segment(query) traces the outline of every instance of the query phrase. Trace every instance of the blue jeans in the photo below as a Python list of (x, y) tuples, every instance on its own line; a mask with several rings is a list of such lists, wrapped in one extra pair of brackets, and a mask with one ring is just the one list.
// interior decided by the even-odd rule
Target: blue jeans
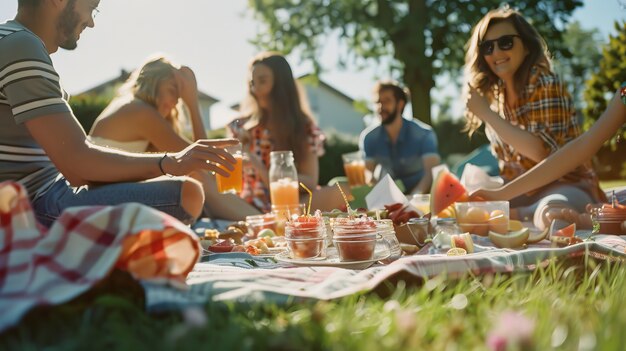
[(94, 186), (72, 187), (66, 179), (61, 177), (43, 194), (33, 201), (33, 208), (38, 221), (49, 228), (65, 209), (69, 207), (97, 205), (106, 206), (112, 206), (130, 202), (140, 203), (154, 208), (172, 216), (187, 224), (192, 223), (195, 219), (182, 208), (182, 185), (186, 179), (185, 177), (161, 177), (141, 182), (123, 183), (116, 183)]

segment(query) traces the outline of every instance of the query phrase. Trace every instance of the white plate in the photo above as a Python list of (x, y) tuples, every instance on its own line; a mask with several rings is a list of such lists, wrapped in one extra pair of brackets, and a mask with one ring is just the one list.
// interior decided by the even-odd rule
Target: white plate
[(367, 268), (377, 261), (384, 260), (390, 256), (390, 252), (385, 247), (380, 251), (378, 245), (374, 255), (374, 256), (371, 260), (357, 261), (349, 261), (343, 262), (342, 260), (341, 262), (335, 247), (327, 248), (327, 255), (325, 258), (305, 259), (293, 259), (290, 255), (288, 251), (283, 252), (276, 255), (275, 258), (277, 261), (291, 264), (299, 266), (329, 266), (350, 269), (363, 269)]

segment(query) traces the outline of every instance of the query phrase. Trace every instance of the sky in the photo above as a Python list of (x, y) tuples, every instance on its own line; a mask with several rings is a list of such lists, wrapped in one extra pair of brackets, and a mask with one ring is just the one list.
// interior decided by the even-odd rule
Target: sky
[[(196, 73), (200, 90), (220, 100), (211, 111), (212, 128), (220, 127), (236, 114), (226, 106), (239, 102), (245, 94), (248, 61), (259, 51), (249, 42), (264, 27), (256, 21), (247, 7), (248, 0), (181, 0), (176, 2), (169, 0), (101, 0), (95, 28), (87, 28), (81, 36), (77, 50), (71, 51), (60, 50), (52, 56), (54, 64), (61, 77), (64, 88), (71, 94), (76, 94), (118, 76), (122, 69), (131, 70), (142, 64), (146, 58), (156, 53), (164, 53), (174, 61), (191, 67)], [(336, 58), (341, 47), (335, 40), (329, 40), (323, 52), (321, 61), (326, 70), (319, 77), (352, 98), (369, 100), (375, 79), (389, 77), (386, 66), (373, 64), (361, 72), (352, 66), (342, 70), (336, 67)], [(575, 11), (574, 16), (586, 29), (598, 28), (604, 37), (614, 33), (613, 22), (617, 20), (626, 20), (626, 0), (584, 0), (584, 6)], [(17, 0), (0, 0), (0, 22), (13, 18), (17, 10)], [(310, 64), (300, 62), (298, 57), (290, 54), (289, 59), (296, 77), (311, 72)], [(455, 94), (456, 89), (448, 87), (432, 94)]]

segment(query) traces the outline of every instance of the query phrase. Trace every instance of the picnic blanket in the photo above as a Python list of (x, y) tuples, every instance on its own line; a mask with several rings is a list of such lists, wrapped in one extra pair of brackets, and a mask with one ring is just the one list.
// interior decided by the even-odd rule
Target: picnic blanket
[(0, 332), (17, 323), (27, 311), (38, 305), (63, 303), (86, 291), (108, 275), (115, 268), (128, 271), (135, 278), (165, 285), (181, 286), (199, 257), (199, 245), (197, 237), (188, 227), (172, 217), (143, 205), (134, 203), (111, 207), (78, 207), (67, 209), (48, 231), (36, 221), (25, 190), (19, 183), (3, 182), (0, 186)]
[(189, 289), (184, 291), (170, 289), (166, 287), (144, 284), (148, 309), (155, 312), (184, 308), (212, 301), (264, 302), (271, 301), (277, 303), (314, 299), (329, 300), (375, 289), (382, 283), (400, 275), (405, 279), (416, 280), (446, 274), (448, 278), (463, 276), (469, 272), (476, 275), (495, 273), (529, 272), (552, 261), (585, 256), (608, 260), (626, 261), (626, 236), (597, 235), (582, 243), (563, 248), (551, 248), (547, 242), (522, 250), (499, 249), (489, 245), (488, 238), (473, 236), (478, 253), (461, 256), (448, 256), (444, 254), (432, 254), (432, 247), (426, 246), (417, 255), (404, 257), (386, 266), (377, 265), (361, 271), (332, 267), (286, 267), (267, 257), (254, 257), (244, 253), (234, 253), (210, 255), (203, 258), (203, 262), (197, 264), (187, 278)]

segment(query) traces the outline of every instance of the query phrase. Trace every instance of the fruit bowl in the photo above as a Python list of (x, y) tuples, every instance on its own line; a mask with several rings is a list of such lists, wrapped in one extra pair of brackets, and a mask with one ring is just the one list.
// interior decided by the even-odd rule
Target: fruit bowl
[(457, 202), (455, 205), (457, 222), (461, 231), (483, 236), (488, 236), (489, 232), (504, 234), (508, 233), (509, 225), (509, 201), (487, 201), (485, 202)]

